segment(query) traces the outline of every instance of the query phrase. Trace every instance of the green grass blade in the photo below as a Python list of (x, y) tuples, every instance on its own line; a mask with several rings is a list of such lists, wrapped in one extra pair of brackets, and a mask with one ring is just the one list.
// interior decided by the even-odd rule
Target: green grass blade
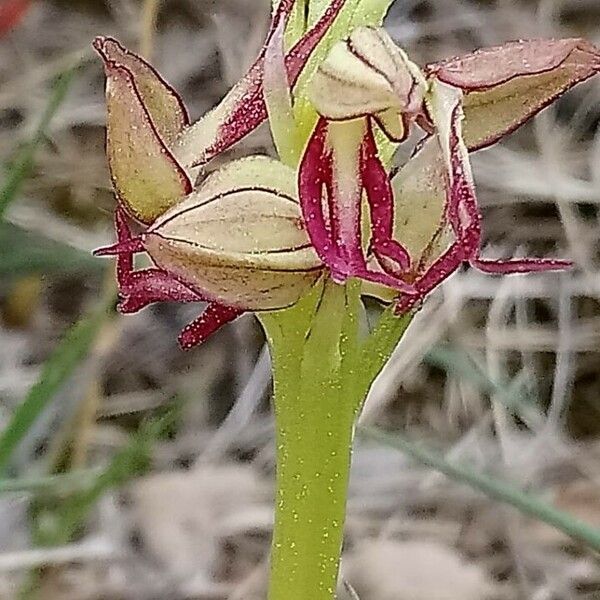
[(102, 273), (105, 264), (91, 255), (56, 241), (49, 240), (11, 224), (0, 221), (0, 255), (2, 259), (0, 263), (0, 278), (8, 279), (33, 274), (41, 274), (45, 275), (54, 274), (79, 274)]
[(441, 369), (450, 375), (468, 382), (487, 394), (496, 396), (509, 410), (527, 420), (527, 412), (531, 410), (533, 401), (530, 391), (526, 387), (522, 376), (517, 376), (511, 381), (503, 380), (499, 381), (491, 377), (489, 373), (480, 367), (467, 353), (453, 348), (449, 345), (444, 344), (431, 348), (424, 358), (426, 363)]
[(6, 428), (0, 436), (0, 474), (5, 472), (15, 449), (19, 444), (40, 415), (49, 404), (53, 397), (82, 360), (87, 354), (102, 324), (109, 314), (108, 307), (114, 304), (112, 297), (109, 302), (104, 301), (101, 306), (71, 328), (67, 333), (43, 368), (39, 379), (29, 392), (25, 400), (16, 410)]
[(59, 516), (56, 530), (58, 535), (52, 540), (53, 544), (67, 543), (82, 525), (88, 514), (98, 501), (108, 490), (123, 485), (135, 477), (144, 474), (150, 468), (152, 449), (155, 443), (167, 432), (171, 429), (179, 411), (173, 409), (161, 418), (156, 418), (143, 423), (138, 431), (132, 435), (127, 446), (115, 455), (109, 464), (89, 487), (73, 496), (66, 502), (61, 503)]
[(11, 493), (48, 494), (65, 494), (91, 485), (99, 473), (98, 469), (84, 469), (62, 474), (26, 478), (0, 479), (0, 495)]
[(51, 95), (32, 138), (25, 144), (17, 154), (13, 163), (8, 170), (5, 180), (0, 187), (0, 219), (9, 205), (17, 196), (24, 182), (30, 174), (33, 166), (36, 149), (46, 136), (49, 125), (66, 96), (78, 66), (69, 69), (58, 76)]
[(364, 427), (359, 429), (359, 433), (362, 437), (399, 450), (414, 460), (436, 470), (454, 481), (465, 484), (483, 493), (493, 499), (512, 506), (524, 514), (546, 523), (576, 540), (583, 543), (596, 551), (600, 551), (600, 529), (595, 528), (565, 512), (555, 508), (535, 495), (522, 491), (510, 484), (482, 473), (478, 473), (467, 466), (450, 462), (439, 454), (419, 444), (415, 444), (397, 433), (390, 434), (377, 429)]

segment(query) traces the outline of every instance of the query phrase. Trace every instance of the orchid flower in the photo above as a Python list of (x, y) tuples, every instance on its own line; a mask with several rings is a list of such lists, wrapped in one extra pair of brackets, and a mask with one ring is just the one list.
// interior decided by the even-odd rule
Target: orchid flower
[[(485, 272), (507, 274), (570, 268), (569, 260), (541, 258), (488, 260), (481, 257), (482, 223), (468, 153), (494, 144), (577, 84), (600, 72), (600, 50), (581, 39), (518, 41), (419, 68), (379, 26), (391, 0), (274, 0), (273, 17), (264, 47), (251, 68), (216, 107), (192, 125), (181, 98), (148, 63), (110, 38), (98, 37), (94, 45), (104, 62), (107, 79), (107, 157), (117, 199), (115, 218), (117, 243), (96, 253), (116, 256), (120, 311), (131, 314), (156, 301), (207, 302), (206, 310), (179, 336), (182, 347), (191, 348), (246, 311), (257, 313), (266, 334), (272, 355), (277, 442), (277, 498), (271, 564), (269, 600), (333, 600), (341, 551), (352, 442), (357, 418), (371, 386), (409, 325), (415, 306), (465, 262)], [(267, 120), (280, 158), (252, 156), (229, 162), (206, 177), (203, 167)], [(411, 158), (397, 172), (388, 168), (388, 155), (416, 129), (424, 133)], [(365, 327), (361, 297), (369, 293), (392, 303), (372, 329)], [(135, 270), (134, 258), (144, 252), (153, 265)]]
[[(227, 167), (195, 190), (192, 182), (199, 167), (246, 136), (268, 118), (263, 86), (265, 55), (271, 39), (288, 22), (295, 0), (282, 0), (275, 11), (265, 46), (251, 68), (217, 107), (191, 126), (186, 108), (175, 90), (148, 63), (111, 38), (98, 37), (93, 45), (103, 59), (107, 77), (107, 156), (118, 204), (115, 216), (118, 244), (96, 251), (97, 255), (118, 255), (119, 310), (129, 314), (157, 301), (209, 302), (203, 314), (183, 331), (179, 341), (186, 350), (202, 342), (214, 331), (247, 310), (272, 310), (293, 304), (319, 276), (320, 263), (305, 236), (298, 205), (294, 174), (275, 161), (256, 159)], [(345, 0), (334, 0), (314, 26), (282, 57), (290, 85), (295, 84), (305, 64), (343, 7)], [(133, 257), (136, 252), (148, 252), (156, 267), (134, 272)], [(147, 228), (141, 235), (133, 236), (127, 221), (128, 215)], [(190, 219), (207, 220), (204, 232), (190, 224)], [(208, 231), (220, 229), (221, 240)], [(248, 235), (247, 227), (255, 229), (256, 237)], [(231, 228), (237, 228), (238, 238), (234, 241)], [(245, 285), (252, 280), (254, 295)], [(191, 247), (199, 254), (192, 258)], [(200, 204), (211, 205), (208, 212)]]
[[(320, 116), (300, 165), (300, 197), (304, 218), (315, 249), (337, 282), (356, 277), (398, 291), (397, 313), (404, 313), (465, 262), (485, 272), (505, 274), (564, 269), (572, 265), (568, 260), (530, 258), (499, 260), (481, 259), (481, 221), (468, 154), (497, 142), (574, 85), (600, 71), (600, 50), (581, 39), (521, 41), (418, 68), (382, 29), (360, 27), (333, 47), (313, 78), (310, 96)], [(380, 129), (391, 142), (404, 142), (414, 124), (422, 128), (426, 137), (405, 166), (391, 179), (378, 155), (374, 132)], [(369, 206), (370, 231), (364, 236), (363, 198)]]
[[(300, 197), (301, 213), (295, 219), (298, 235), (305, 229), (315, 251), (335, 282), (355, 277), (377, 285), (364, 291), (387, 297), (390, 289), (398, 293), (397, 312), (405, 312), (466, 261), (489, 273), (506, 273), (567, 268), (569, 261), (546, 259), (487, 261), (479, 257), (481, 222), (467, 152), (491, 145), (524, 122), (566, 90), (596, 73), (600, 63), (599, 51), (583, 40), (518, 42), (418, 68), (382, 29), (357, 27), (346, 40), (336, 43), (313, 75), (308, 94), (319, 116), (299, 166), (298, 187), (288, 198)], [(213, 264), (208, 265), (204, 282), (194, 269), (173, 269), (163, 255), (166, 245), (151, 244), (166, 221), (171, 229), (181, 221), (172, 215), (192, 202), (209, 201), (203, 186), (195, 190), (192, 183), (198, 167), (234, 144), (267, 119), (275, 91), (292, 103), (293, 89), (307, 61), (343, 7), (344, 0), (336, 0), (287, 54), (277, 50), (294, 4), (292, 0), (279, 2), (264, 48), (248, 72), (217, 107), (191, 126), (183, 101), (150, 65), (111, 38), (97, 38), (94, 45), (104, 61), (107, 74), (108, 135), (107, 148), (113, 182), (119, 202), (116, 219), (118, 244), (97, 253), (119, 255), (118, 277), (122, 312), (134, 312), (155, 301), (210, 302), (205, 313), (185, 330), (180, 342), (186, 349), (201, 342), (220, 326), (248, 310), (271, 310), (293, 304), (307, 290), (300, 282), (314, 282), (321, 267), (319, 260), (281, 262), (290, 232), (271, 231), (268, 251), (256, 240), (244, 249), (264, 266), (267, 255), (279, 257), (268, 269), (273, 273), (289, 272), (272, 285), (289, 289), (287, 295), (279, 292), (280, 304), (267, 294), (260, 269), (249, 260), (245, 276), (230, 269), (245, 283), (248, 273), (258, 269), (257, 292), (264, 293), (262, 301), (246, 301), (236, 285), (214, 287)], [(410, 161), (391, 179), (378, 155), (374, 132), (379, 128), (392, 142), (404, 142), (413, 126), (420, 126), (428, 136)], [(157, 266), (142, 272), (133, 272), (133, 253), (146, 251)], [(236, 182), (236, 168), (226, 170), (229, 191), (237, 198), (245, 176)], [(146, 232), (133, 238), (126, 215), (149, 228)], [(363, 197), (370, 208), (370, 231), (364, 236)], [(266, 207), (259, 201), (244, 208), (264, 214)], [(255, 170), (257, 189), (273, 182), (260, 182), (260, 169)], [(284, 187), (290, 188), (294, 175), (288, 171)], [(272, 169), (282, 175), (282, 165), (273, 161)], [(289, 276), (297, 268), (297, 278)]]

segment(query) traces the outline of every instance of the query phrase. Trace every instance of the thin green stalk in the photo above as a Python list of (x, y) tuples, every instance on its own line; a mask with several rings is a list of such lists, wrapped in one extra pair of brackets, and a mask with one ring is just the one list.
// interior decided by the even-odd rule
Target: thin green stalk
[(145, 0), (142, 7), (140, 41), (140, 52), (147, 60), (151, 60), (154, 47), (154, 41), (155, 37), (157, 20), (160, 9), (161, 0)]
[(36, 149), (46, 136), (49, 125), (60, 106), (66, 97), (77, 68), (76, 65), (58, 76), (51, 95), (37, 127), (32, 137), (22, 148), (18, 153), (6, 176), (5, 180), (0, 188), (0, 219), (8, 206), (18, 194), (24, 182), (29, 175), (32, 169)]
[(376, 429), (363, 427), (359, 430), (360, 436), (397, 449), (413, 459), (440, 472), (455, 481), (466, 484), (494, 499), (512, 506), (524, 514), (544, 522), (561, 531), (572, 538), (585, 544), (596, 551), (600, 552), (600, 529), (595, 528), (565, 512), (555, 508), (534, 495), (522, 491), (506, 482), (495, 479), (485, 474), (478, 473), (466, 466), (447, 461), (443, 456), (424, 447), (413, 443), (397, 433), (391, 434)]

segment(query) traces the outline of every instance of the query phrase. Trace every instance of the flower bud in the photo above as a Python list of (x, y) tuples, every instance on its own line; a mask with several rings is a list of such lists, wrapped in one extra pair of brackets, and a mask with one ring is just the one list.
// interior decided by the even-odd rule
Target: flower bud
[(355, 29), (347, 40), (337, 43), (315, 73), (310, 90), (310, 98), (318, 113), (329, 120), (350, 120), (373, 114), (391, 139), (400, 140), (406, 136), (406, 119), (420, 112), (427, 87), (425, 79), (419, 68), (408, 59), (404, 51), (396, 45), (384, 29), (361, 27)]
[(200, 188), (181, 203), (168, 211), (143, 234), (144, 247), (157, 265), (177, 278), (199, 290), (211, 300), (248, 310), (267, 310), (283, 308), (294, 303), (317, 281), (323, 268), (304, 229), (297, 197), (294, 171), (280, 163), (266, 157), (252, 157), (232, 162), (209, 177)]

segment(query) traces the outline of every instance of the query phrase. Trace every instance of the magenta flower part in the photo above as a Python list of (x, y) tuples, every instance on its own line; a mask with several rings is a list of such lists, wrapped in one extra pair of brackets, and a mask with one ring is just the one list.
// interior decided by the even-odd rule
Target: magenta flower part
[[(196, 303), (208, 300), (202, 293), (161, 268), (149, 268), (134, 271), (134, 254), (144, 251), (143, 236), (134, 237), (127, 223), (126, 215), (119, 207), (115, 213), (115, 224), (118, 240), (116, 245), (94, 252), (98, 256), (117, 255), (117, 280), (119, 288), (119, 311), (125, 314), (136, 313), (151, 304), (158, 302)], [(180, 346), (184, 349), (189, 349), (200, 344), (223, 325), (235, 319), (242, 314), (242, 310), (209, 301), (202, 314), (194, 321), (185, 327), (179, 337)]]
[[(293, 7), (295, 0), (282, 0), (278, 6), (270, 27), (266, 41), (257, 59), (230, 94), (235, 94), (236, 100), (218, 127), (218, 133), (213, 143), (193, 162), (191, 166), (200, 166), (228, 149), (253, 131), (268, 118), (268, 114), (263, 92), (263, 79), (265, 55), (269, 43), (283, 20), (287, 20)], [(285, 57), (285, 63), (291, 87), (295, 86), (307, 60), (325, 35), (347, 0), (334, 0), (317, 22), (290, 50)]]
[[(296, 0), (281, 0), (275, 9), (266, 42), (255, 62), (219, 105), (192, 125), (182, 99), (151, 65), (110, 38), (98, 37), (93, 44), (104, 62), (107, 79), (107, 156), (118, 205), (115, 214), (116, 244), (97, 251), (97, 255), (116, 255), (120, 312), (132, 314), (155, 302), (206, 303), (205, 311), (180, 334), (181, 346), (189, 349), (244, 312), (279, 310), (293, 305), (325, 275), (340, 284), (353, 277), (364, 282), (364, 293), (393, 300), (398, 315), (414, 309), (429, 293), (465, 263), (488, 274), (506, 274), (558, 270), (573, 266), (565, 259), (527, 258), (491, 260), (481, 257), (482, 223), (468, 153), (490, 145), (507, 135), (567, 91), (600, 71), (600, 50), (582, 39), (518, 41), (428, 65), (421, 70), (382, 28), (357, 27), (350, 30), (346, 39), (333, 43), (325, 57), (315, 52), (346, 4), (346, 0), (332, 0), (316, 23), (285, 53), (285, 33)], [(289, 164), (299, 160), (296, 168), (262, 155), (229, 162), (198, 184), (199, 167), (234, 145), (270, 117), (276, 145)], [(391, 174), (380, 149), (406, 141), (413, 128), (423, 130), (424, 138), (406, 164)], [(312, 114), (302, 106), (302, 124), (295, 110), (299, 94), (304, 104), (308, 99), (317, 114), (312, 132), (305, 133)], [(152, 264), (147, 269), (134, 269), (134, 255), (145, 252)], [(312, 56), (310, 78), (299, 78)], [(289, 130), (289, 141), (279, 139)]]
[[(482, 223), (467, 152), (491, 144), (520, 125), (569, 88), (600, 71), (600, 51), (582, 40), (559, 40), (518, 42), (429, 66), (423, 76), (401, 51), (395, 49), (384, 32), (366, 29), (334, 48), (317, 75), (313, 97), (321, 116), (307, 147), (299, 171), (300, 199), (308, 233), (320, 257), (338, 282), (353, 277), (380, 284), (399, 292), (395, 307), (399, 315), (411, 309), (465, 262), (487, 273), (504, 274), (560, 270), (573, 266), (569, 260), (532, 258), (492, 260), (480, 258)], [(373, 131), (376, 125), (392, 140), (402, 139), (388, 131), (403, 131), (405, 138), (412, 123), (422, 126), (428, 138), (396, 177), (390, 178), (378, 155)], [(402, 236), (422, 244), (417, 253), (410, 252)], [(369, 230), (365, 235), (363, 208), (365, 201), (369, 208)], [(355, 183), (353, 200), (347, 192), (349, 179)], [(347, 159), (354, 152), (361, 156), (356, 165)], [(420, 109), (415, 107), (415, 97), (422, 97)], [(417, 234), (409, 228), (414, 222)], [(406, 205), (414, 197), (414, 206)]]

